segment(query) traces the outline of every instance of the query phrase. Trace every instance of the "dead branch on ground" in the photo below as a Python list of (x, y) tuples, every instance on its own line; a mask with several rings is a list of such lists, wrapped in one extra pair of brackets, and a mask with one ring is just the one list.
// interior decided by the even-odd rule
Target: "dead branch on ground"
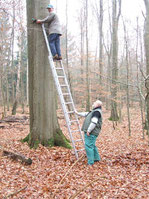
[(21, 154), (18, 154), (4, 150), (2, 154), (4, 156), (6, 156), (12, 159), (18, 161), (19, 160), (22, 162), (20, 163), (25, 163), (27, 165), (31, 165), (32, 164), (32, 160), (29, 158), (27, 158)]

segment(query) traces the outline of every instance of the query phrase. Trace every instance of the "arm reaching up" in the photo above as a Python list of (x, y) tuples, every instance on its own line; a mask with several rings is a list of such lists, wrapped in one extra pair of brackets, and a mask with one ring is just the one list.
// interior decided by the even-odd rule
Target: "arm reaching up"
[(75, 113), (79, 116), (86, 117), (89, 112), (77, 112), (75, 109)]

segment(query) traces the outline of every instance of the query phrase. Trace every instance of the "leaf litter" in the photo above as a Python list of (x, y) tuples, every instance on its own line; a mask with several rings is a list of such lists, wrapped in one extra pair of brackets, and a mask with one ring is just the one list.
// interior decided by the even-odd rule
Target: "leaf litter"
[[(97, 145), (101, 157), (101, 161), (94, 164), (93, 167), (88, 167), (86, 158), (84, 155), (77, 163), (73, 152), (71, 150), (60, 147), (47, 148), (41, 145), (36, 149), (30, 149), (27, 143), (22, 143), (19, 141), (29, 133), (29, 122), (2, 123), (4, 127), (0, 130), (0, 144), (1, 148), (0, 153), (0, 198), (35, 199), (68, 199), (72, 198), (91, 199), (97, 198), (102, 199), (121, 199), (125, 198), (132, 199), (149, 199), (149, 153), (148, 138), (146, 134), (144, 139), (142, 139), (142, 130), (140, 117), (136, 114), (132, 114), (131, 123), (132, 136), (129, 137), (127, 118), (124, 117), (123, 123), (118, 123), (114, 131), (112, 122), (108, 120), (110, 112), (104, 111), (104, 118), (102, 131), (97, 140)], [(2, 155), (3, 148), (13, 152), (18, 152), (32, 159), (33, 163), (29, 166), (24, 165), (19, 162), (12, 160)], [(64, 134), (69, 138), (63, 115), (59, 113), (59, 122)], [(16, 118), (23, 116), (18, 114)], [(81, 125), (84, 119), (80, 119)]]

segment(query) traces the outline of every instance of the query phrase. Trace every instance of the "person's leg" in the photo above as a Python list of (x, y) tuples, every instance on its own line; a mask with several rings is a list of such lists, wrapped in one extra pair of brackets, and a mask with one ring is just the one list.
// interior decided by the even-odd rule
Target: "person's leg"
[(52, 55), (55, 56), (57, 54), (55, 46), (56, 34), (54, 33), (55, 34), (51, 34), (48, 36), (49, 44), (51, 51)]
[(58, 57), (61, 57), (60, 42), (60, 35), (58, 33), (56, 39), (55, 43), (56, 51), (58, 55)]
[(85, 148), (88, 161), (89, 166), (90, 165), (94, 164), (94, 143), (95, 143), (94, 139), (95, 139), (93, 135), (87, 136), (85, 133)]
[(94, 150), (94, 161), (100, 161), (101, 159), (97, 148), (95, 144), (96, 142), (97, 136), (95, 136)]

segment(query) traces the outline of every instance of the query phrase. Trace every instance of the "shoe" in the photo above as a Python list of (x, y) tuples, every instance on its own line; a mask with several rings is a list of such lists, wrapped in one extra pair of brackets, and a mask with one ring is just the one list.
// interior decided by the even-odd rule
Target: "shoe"
[(58, 60), (62, 60), (62, 57), (60, 56), (56, 59)]
[(53, 60), (56, 61), (54, 60), (58, 60), (58, 56), (57, 53), (54, 57), (53, 55)]
[(94, 160), (94, 162), (99, 162), (101, 160)]

